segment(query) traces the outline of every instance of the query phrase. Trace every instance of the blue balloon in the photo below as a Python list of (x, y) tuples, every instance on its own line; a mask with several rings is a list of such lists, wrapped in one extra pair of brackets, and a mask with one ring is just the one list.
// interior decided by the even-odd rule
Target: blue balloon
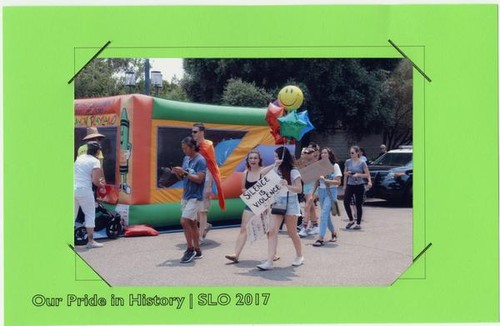
[(315, 128), (312, 124), (309, 119), (308, 112), (309, 111), (305, 110), (298, 113), (297, 114), (297, 118), (298, 116), (299, 120), (307, 124), (306, 125), (303, 129), (302, 129), (300, 133), (299, 140), (308, 132), (315, 129)]

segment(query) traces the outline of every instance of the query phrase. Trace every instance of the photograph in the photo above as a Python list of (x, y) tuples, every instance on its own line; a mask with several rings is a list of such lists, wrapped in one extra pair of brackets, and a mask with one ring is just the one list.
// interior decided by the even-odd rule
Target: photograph
[(498, 5), (489, 4), (417, 4), (239, 3), (215, 4), (209, 2), (165, 5), (150, 2), (106, 5), (88, 2), (68, 6), (2, 5), (2, 50), (3, 202), (3, 325), (180, 325), (492, 323), (499, 321), (498, 117)]
[[(209, 286), (230, 284), (240, 286), (389, 286), (412, 264), (412, 184), (413, 74), (411, 62), (406, 59), (327, 59), (323, 58), (235, 59), (126, 59), (107, 58), (94, 60), (75, 80), (75, 184), (75, 244), (77, 253), (112, 286)], [(272, 189), (250, 188), (265, 181), (270, 171), (276, 171), (284, 191), (269, 193)], [(244, 192), (253, 203), (258, 196), (258, 212), (241, 197)], [(286, 209), (280, 215), (272, 212), (280, 202)], [(90, 205), (85, 214), (82, 203)], [(317, 166), (322, 162), (327, 165), (323, 170)], [(205, 273), (216, 269), (218, 274)]]

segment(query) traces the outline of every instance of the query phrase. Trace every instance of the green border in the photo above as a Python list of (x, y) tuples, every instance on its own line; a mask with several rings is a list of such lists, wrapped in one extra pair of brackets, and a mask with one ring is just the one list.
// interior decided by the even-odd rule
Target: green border
[[(498, 320), (498, 65), (497, 5), (490, 5), (318, 6), (205, 7), (3, 7), (4, 41), (4, 209), (5, 323), (9, 325), (43, 324), (206, 323), (336, 323), (443, 322), (490, 322)], [(430, 247), (401, 279), (388, 287), (365, 287), (181, 288), (111, 288), (101, 281), (75, 281), (75, 255), (66, 245), (71, 242), (71, 231), (72, 192), (60, 189), (71, 189), (72, 181), (73, 115), (73, 88), (67, 81), (108, 41), (112, 42), (100, 56), (109, 57), (401, 57), (388, 42), (391, 38), (433, 81), (429, 83), (415, 71), (415, 108), (426, 108), (414, 111), (415, 179), (414, 231), (423, 226), (425, 233), (415, 233), (414, 257), (430, 243)], [(203, 292), (271, 292), (273, 298), (267, 306), (255, 306), (239, 309), (223, 307), (189, 310), (169, 310), (151, 307), (140, 309), (109, 307), (75, 309), (70, 307), (34, 307), (31, 302), (32, 295), (63, 296), (68, 293), (128, 296), (131, 291), (149, 294), (187, 295)], [(314, 302), (314, 308), (307, 308), (306, 302)]]

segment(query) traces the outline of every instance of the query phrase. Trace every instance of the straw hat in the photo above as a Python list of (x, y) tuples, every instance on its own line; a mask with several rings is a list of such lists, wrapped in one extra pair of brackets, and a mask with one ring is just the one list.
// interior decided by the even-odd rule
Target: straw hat
[(105, 136), (99, 133), (97, 128), (95, 127), (88, 127), (87, 129), (87, 133), (86, 137), (83, 138), (83, 140), (87, 140), (96, 138), (100, 138), (100, 137), (104, 138)]

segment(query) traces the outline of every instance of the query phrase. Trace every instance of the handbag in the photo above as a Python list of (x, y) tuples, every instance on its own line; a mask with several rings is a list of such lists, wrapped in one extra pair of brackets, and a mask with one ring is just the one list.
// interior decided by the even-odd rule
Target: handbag
[(271, 209), (271, 214), (278, 215), (286, 215), (286, 214), (288, 203), (289, 192), (287, 192), (287, 199), (285, 204), (274, 204)]
[(330, 197), (331, 203), (331, 210), (332, 216), (341, 216), (338, 204), (338, 201), (333, 199), (332, 195), (330, 191), (330, 187), (325, 181), (325, 183), (327, 190), (328, 196)]

